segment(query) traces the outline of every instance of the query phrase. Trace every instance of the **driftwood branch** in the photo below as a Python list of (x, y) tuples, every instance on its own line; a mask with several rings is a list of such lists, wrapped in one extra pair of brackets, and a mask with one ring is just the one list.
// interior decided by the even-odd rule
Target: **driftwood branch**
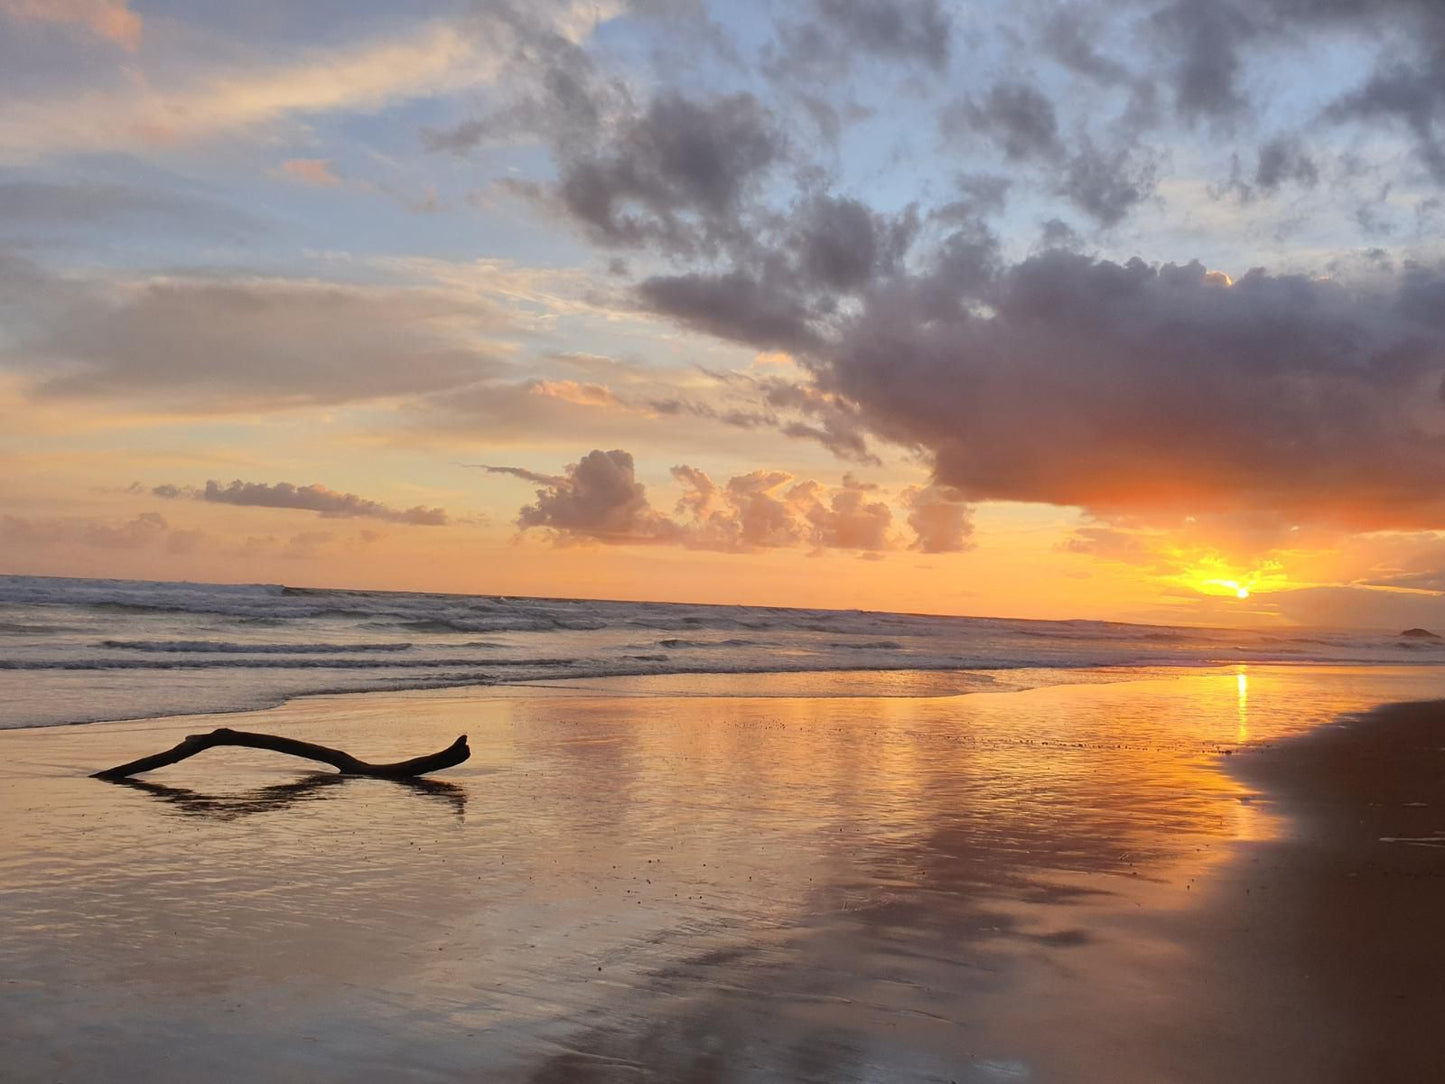
[(171, 749), (96, 773), (91, 777), (110, 780), (120, 780), (183, 760), (215, 746), (229, 745), (265, 749), (330, 764), (343, 774), (393, 779), (411, 778), (459, 764), (467, 760), (470, 754), (466, 736), (462, 735), (449, 747), (439, 752), (395, 763), (373, 764), (362, 761), (340, 750), (281, 736), (219, 728), (208, 733), (190, 735)]

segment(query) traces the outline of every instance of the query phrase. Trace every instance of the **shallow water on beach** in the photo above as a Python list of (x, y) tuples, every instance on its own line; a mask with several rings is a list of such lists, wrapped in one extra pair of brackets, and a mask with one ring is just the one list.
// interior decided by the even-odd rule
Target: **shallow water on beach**
[(1416, 665), (1445, 663), (1445, 641), (1358, 630), (1175, 627), (1086, 620), (1049, 621), (852, 611), (294, 588), (280, 585), (212, 584), (0, 576), (0, 729), (261, 709), (301, 695), (464, 687), (629, 676), (674, 678), (658, 687), (700, 692), (711, 675), (721, 681), (756, 674), (752, 695), (932, 696), (1029, 686), (1049, 673), (1083, 673), (1105, 667), (1215, 666), (1225, 664)]
[(1191, 963), (1154, 920), (1187, 907), (1234, 844), (1279, 832), (1277, 817), (1217, 766), (1226, 750), (1278, 738), (1383, 701), (1445, 697), (1440, 669), (1252, 667), (929, 699), (759, 695), (762, 690), (636, 679), (490, 695), (451, 691), (312, 699), (223, 722), (342, 746), (369, 760), (415, 755), (470, 734), (471, 761), (416, 784), (307, 775), (287, 759), (249, 750), (213, 751), (126, 785), (101, 784), (83, 773), (163, 748), (215, 721), (195, 719), (0, 733), (0, 980), (0, 1039), (17, 1079), (156, 1080), (1020, 1080), (1155, 1079), (1158, 1036), (1194, 1026), (1170, 1008)]

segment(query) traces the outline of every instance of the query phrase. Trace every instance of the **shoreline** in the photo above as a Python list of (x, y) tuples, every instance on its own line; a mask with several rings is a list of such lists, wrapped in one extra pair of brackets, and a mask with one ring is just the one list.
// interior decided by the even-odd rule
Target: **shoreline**
[[(1161, 676), (1210, 674), (1214, 672), (1321, 671), (1357, 670), (1372, 672), (1445, 670), (1445, 660), (1358, 661), (1354, 660), (1218, 660), (1040, 666), (1036, 664), (971, 668), (920, 665), (779, 669), (735, 669), (617, 670), (574, 676), (546, 676), (510, 681), (400, 684), (377, 688), (346, 689), (322, 688), (270, 694), (253, 702), (231, 706), (207, 706), (195, 710), (169, 709), (143, 714), (58, 722), (36, 722), (0, 727), (0, 734), (188, 718), (222, 717), (271, 711), (308, 700), (472, 691), (536, 689), (553, 690), (576, 695), (761, 698), (787, 695), (820, 699), (889, 698), (941, 699), (985, 693), (1007, 693), (1039, 688), (1142, 680)], [(708, 689), (646, 692), (625, 688), (615, 691), (583, 686), (582, 682), (658, 684), (687, 679), (735, 680), (859, 677), (921, 675), (931, 678), (950, 676), (978, 681), (978, 688), (943, 688), (936, 691), (895, 692), (861, 689), (855, 692), (817, 691), (782, 693), (772, 689), (746, 692)], [(1061, 675), (1057, 680), (1008, 685), (1006, 676), (1030, 673)], [(92, 671), (78, 670), (67, 673), (84, 674)]]

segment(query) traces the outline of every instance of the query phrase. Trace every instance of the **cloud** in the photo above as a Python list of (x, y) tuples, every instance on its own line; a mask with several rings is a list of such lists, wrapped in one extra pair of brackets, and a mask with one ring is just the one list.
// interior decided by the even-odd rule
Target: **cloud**
[(601, 407), (618, 407), (622, 405), (617, 396), (608, 388), (598, 384), (567, 379), (557, 380), (544, 380), (529, 384), (531, 394), (584, 406)]
[(843, 293), (852, 292), (879, 276), (894, 273), (918, 230), (917, 216), (910, 211), (894, 217), (877, 214), (857, 199), (818, 193), (805, 201), (789, 217), (795, 234), (789, 241), (797, 256), (797, 270), (824, 289)]
[[(1034, 85), (1014, 80), (995, 83), (983, 97), (954, 103), (941, 111), (938, 122), (942, 133), (952, 144), (968, 147), (967, 134), (978, 133), (992, 138), (1009, 163), (1036, 166), (1043, 170), (1050, 188), (1106, 227), (1117, 225), (1134, 207), (1149, 198), (1155, 189), (1157, 168), (1154, 155), (1138, 143), (1136, 132), (1126, 131), (1110, 145), (1100, 146), (1085, 127), (1071, 141), (1063, 137), (1054, 103)], [(965, 201), (951, 203), (944, 213), (988, 209), (975, 192), (966, 192)]]
[[(1438, 389), (1445, 374), (1445, 327), (1436, 315), (1445, 275), (1426, 255), (1331, 282), (1298, 273), (1251, 270), (1234, 280), (1198, 262), (1086, 255), (1087, 238), (1050, 212), (1060, 203), (1111, 230), (1146, 208), (1164, 211), (1156, 186), (1173, 138), (1206, 126), (1213, 137), (1246, 132), (1259, 156), (1239, 177), (1243, 192), (1270, 194), (1291, 186), (1299, 200), (1344, 196), (1335, 176), (1299, 133), (1319, 138), (1307, 118), (1338, 94), (1329, 86), (1303, 87), (1260, 138), (1250, 99), (1257, 62), (1334, 29), (1377, 27), (1385, 10), (1424, 28), (1427, 6), (1402, 0), (1382, 7), (1321, 0), (1275, 0), (1259, 5), (1141, 1), (1118, 5), (1078, 5), (1050, 20), (1022, 19), (997, 35), (977, 33), (1006, 58), (1039, 57), (1028, 78), (962, 73), (937, 161), (969, 169), (961, 184), (868, 192), (844, 155), (808, 142), (798, 122), (807, 110), (779, 84), (729, 93), (710, 75), (683, 92), (664, 84), (638, 105), (633, 87), (610, 84), (594, 56), (576, 81), (555, 83), (535, 136), (552, 151), (558, 183), (535, 182), (601, 248), (636, 247), (634, 299), (643, 310), (710, 338), (794, 355), (807, 375), (787, 388), (758, 385), (761, 403), (731, 411), (682, 393), (646, 397), (658, 414), (715, 418), (758, 427), (771, 412), (784, 432), (863, 460), (881, 440), (921, 456), (958, 499), (918, 513), (928, 535), (947, 547), (963, 542), (952, 505), (987, 500), (1033, 501), (1166, 518), (1230, 506), (1362, 528), (1430, 526), (1445, 521), (1445, 502), (1431, 482), (1445, 465), (1445, 421)], [(994, 233), (1005, 192), (1045, 227), (1040, 251), (1020, 260), (1020, 241)], [(1148, 86), (1165, 78), (1174, 93), (1174, 116), (1147, 111)], [(1356, 73), (1368, 73), (1374, 39), (1359, 32), (1350, 43)], [(980, 146), (1013, 166), (1007, 178), (978, 173)], [(595, 137), (563, 122), (595, 116)], [(858, 88), (851, 80), (828, 99), (836, 107)], [(916, 58), (892, 58), (891, 72), (914, 70)], [(1349, 229), (1389, 226), (1380, 214)], [(1258, 235), (1234, 249), (1254, 252)]]
[[(523, 507), (517, 521), (520, 529), (541, 528), (553, 530), (559, 540), (585, 539), (614, 544), (631, 544), (673, 541), (679, 537), (677, 526), (651, 508), (643, 485), (636, 481), (632, 455), (624, 450), (593, 451), (565, 469), (564, 475), (547, 480), (536, 492), (536, 503)], [(505, 473), (520, 473), (513, 468)]]
[(796, 488), (797, 498), (809, 502), (805, 516), (813, 528), (808, 538), (817, 549), (848, 549), (875, 553), (890, 547), (889, 531), (892, 521), (892, 512), (888, 504), (876, 498), (877, 486), (860, 482), (845, 474), (842, 485), (830, 494), (817, 482), (807, 482)]
[(101, 37), (131, 50), (136, 49), (140, 44), (143, 26), (142, 17), (130, 9), (128, 0), (0, 0), (0, 14), (19, 22), (48, 22), (80, 26)]
[(480, 467), (489, 473), (507, 475), (549, 487), (566, 487), (569, 483), (567, 476), (550, 475), (517, 467), (479, 464)]
[(1081, 5), (1070, 5), (1051, 14), (1044, 26), (1041, 36), (1041, 43), (1048, 53), (1071, 70), (1084, 75), (1107, 87), (1133, 82), (1133, 76), (1127, 66), (1104, 55), (1096, 46), (1101, 34), (1101, 11)]
[(692, 273), (651, 278), (638, 285), (638, 296), (649, 309), (674, 318), (695, 329), (723, 338), (771, 349), (806, 350), (816, 342), (810, 323), (812, 313), (794, 286), (777, 283), (766, 273), (759, 279), (737, 269), (723, 274)]
[[(1445, 596), (1370, 589), (1356, 586), (1324, 586), (1281, 592), (1270, 596), (1271, 605), (1286, 619), (1305, 626), (1329, 628), (1354, 627), (1376, 628), (1386, 633), (1396, 633), (1410, 627), (1425, 627), (1445, 635)], [(1403, 663), (1414, 661), (1407, 647), (1400, 650), (1399, 661)]]
[[(784, 380), (744, 372), (687, 367), (667, 368), (563, 355), (535, 358), (529, 369), (549, 375), (517, 380), (513, 373), (414, 399), (401, 406), (407, 439), (488, 444), (575, 444), (579, 436), (600, 442), (643, 442), (652, 449), (707, 445), (730, 448), (736, 440), (730, 430), (745, 430), (765, 440), (771, 435), (819, 443), (838, 457), (852, 462), (877, 464), (878, 460), (856, 420), (856, 409), (803, 383), (789, 394)], [(605, 384), (585, 376), (604, 378)]]
[(341, 184), (341, 178), (335, 173), (329, 160), (325, 159), (298, 159), (289, 159), (282, 163), (281, 169), (287, 175), (308, 184), (324, 187), (333, 187)]
[[(1445, 182), (1445, 149), (1440, 142), (1436, 127), (1445, 113), (1445, 56), (1436, 55), (1417, 65), (1398, 61), (1382, 65), (1364, 85), (1341, 96), (1326, 113), (1330, 119), (1372, 121), (1390, 118), (1401, 123), (1416, 137), (1418, 153), (1436, 182)], [(1445, 40), (1439, 47), (1445, 50)]]
[(431, 526), (446, 525), (450, 520), (443, 508), (416, 506), (402, 511), (354, 494), (337, 492), (319, 484), (296, 486), (289, 483), (251, 483), (235, 480), (225, 485), (210, 480), (200, 489), (169, 484), (158, 485), (151, 490), (152, 495), (164, 499), (184, 498), (240, 506), (292, 509), (316, 512), (325, 517), (364, 517), (404, 524)]
[(810, 385), (768, 377), (756, 382), (767, 403), (773, 407), (795, 410), (818, 423), (791, 422), (783, 425), (782, 430), (786, 435), (815, 440), (839, 458), (872, 465), (881, 465), (880, 459), (869, 450), (865, 427), (854, 404)]
[(830, 387), (856, 402), (875, 431), (931, 450), (938, 479), (977, 499), (1025, 500), (1102, 509), (1260, 508), (1372, 526), (1445, 521), (1445, 502), (1433, 480), (1445, 464), (1445, 441), (1432, 433), (1440, 400), (1428, 406), (1445, 370), (1445, 329), (1431, 308), (1445, 278), (1421, 267), (1392, 292), (1254, 271), (1228, 287), (1199, 265), (1121, 265), (1055, 249), (1003, 272), (982, 294), (991, 311), (925, 321), (917, 309), (924, 285), (878, 296), (815, 368)]
[(903, 491), (902, 500), (908, 511), (908, 523), (917, 536), (913, 547), (927, 553), (959, 552), (972, 548), (971, 538), (973, 534), (972, 508), (961, 492), (949, 486), (931, 485), (925, 487), (911, 486)]
[(593, 451), (555, 476), (515, 467), (487, 466), (488, 472), (509, 475), (537, 484), (536, 501), (522, 508), (517, 521), (520, 529), (545, 528), (559, 542), (593, 541), (611, 544), (663, 544), (733, 553), (802, 547), (818, 552), (831, 549), (878, 553), (900, 546), (892, 530), (894, 513), (876, 486), (845, 475), (842, 484), (831, 488), (813, 480), (799, 480), (788, 471), (761, 469), (733, 477), (721, 485), (697, 467), (682, 465), (672, 468), (673, 480), (684, 488), (672, 517), (654, 508), (636, 475), (633, 457), (626, 450)]
[[(163, 67), (164, 79), (120, 80), (66, 98), (13, 98), (0, 118), (0, 159), (27, 161), (57, 153), (158, 149), (258, 131), (293, 118), (343, 111), (374, 112), (398, 102), (452, 93), (494, 81), (503, 69), (506, 56), (522, 42), (520, 25), (502, 4), (479, 11), (471, 22), (426, 21), (405, 36), (392, 33), (339, 46), (299, 52), (274, 60), (241, 62), (233, 55), (183, 57), (190, 62)], [(548, 5), (531, 18), (559, 37), (581, 40), (610, 12), (590, 5)], [(81, 11), (124, 8), (96, 0), (17, 0), (25, 10)]]
[(763, 106), (749, 93), (698, 101), (671, 91), (654, 98), (644, 113), (627, 121), (607, 142), (580, 153), (564, 153), (555, 194), (562, 207), (601, 243), (629, 246), (651, 243), (681, 251), (702, 251), (737, 243), (733, 230), (746, 191), (782, 156), (784, 143)]
[[(1056, 248), (1006, 268), (994, 263), (988, 246), (972, 242), (916, 272), (871, 283), (854, 314), (822, 320), (798, 305), (790, 335), (819, 390), (854, 412), (849, 429), (927, 451), (938, 481), (974, 500), (1034, 501), (1106, 511), (1176, 512), (1234, 506), (1369, 528), (1445, 526), (1445, 503), (1436, 481), (1445, 467), (1445, 409), (1437, 392), (1445, 372), (1445, 272), (1426, 266), (1354, 285), (1254, 270), (1234, 282), (1199, 265), (1120, 264)], [(691, 326), (767, 348), (778, 336), (765, 317), (779, 300), (758, 284), (739, 281), (728, 296), (749, 301), (683, 313)]]
[(1005, 209), (1009, 191), (1013, 184), (1012, 178), (1000, 175), (983, 173), (962, 173), (955, 180), (956, 196), (932, 212), (933, 216), (954, 225), (969, 224), (987, 215), (1000, 213)]
[(892, 510), (876, 496), (877, 487), (845, 476), (842, 486), (832, 490), (813, 480), (800, 481), (787, 471), (762, 469), (734, 477), (720, 486), (704, 472), (688, 465), (673, 468), (673, 477), (685, 487), (678, 504), (683, 540), (690, 547), (738, 553), (806, 545), (816, 552), (833, 549), (879, 552), (895, 546), (890, 533)]
[(1098, 148), (1086, 138), (1078, 151), (1068, 162), (1057, 191), (1103, 226), (1116, 226), (1138, 205), (1149, 199), (1155, 189), (1158, 169), (1152, 155), (1139, 147)]
[(1260, 147), (1254, 182), (1260, 189), (1272, 193), (1287, 181), (1293, 181), (1305, 187), (1313, 187), (1319, 180), (1318, 167), (1311, 157), (1305, 153), (1298, 140), (1285, 137), (1276, 137)]
[(135, 281), (62, 277), (22, 262), (10, 264), (16, 314), (10, 342), (0, 361), (30, 378), (32, 395), (52, 399), (134, 399), (169, 408), (221, 413), (312, 404), (332, 404), (419, 393), (470, 383), (502, 371), (492, 343), (508, 326), (489, 302), (438, 288), (362, 286), (269, 278), (166, 277)]
[(981, 102), (966, 104), (956, 113), (947, 113), (944, 120), (945, 132), (955, 131), (958, 125), (965, 123), (975, 131), (994, 136), (1008, 159), (1016, 161), (1051, 160), (1063, 153), (1053, 103), (1035, 87), (1019, 82), (996, 83)]
[(189, 553), (202, 537), (200, 532), (173, 528), (159, 513), (146, 512), (122, 523), (90, 518), (74, 517), (34, 519), (8, 514), (0, 517), (0, 540), (17, 549), (43, 549), (56, 546), (76, 546), (104, 550), (132, 550), (162, 548), (173, 554)]
[(1236, 85), (1241, 65), (1240, 49), (1261, 32), (1262, 27), (1247, 11), (1230, 0), (1217, 0), (1206, 4), (1175, 0), (1156, 11), (1152, 18), (1154, 28), (1172, 59), (1176, 110), (1186, 119), (1227, 117), (1244, 109), (1248, 103)]
[(691, 543), (697, 548), (738, 553), (800, 545), (808, 533), (801, 505), (793, 493), (795, 479), (788, 472), (762, 469), (734, 477), (721, 487), (701, 470), (684, 465), (672, 468), (673, 478), (685, 487), (678, 504), (677, 512), (689, 518)]
[(952, 18), (936, 0), (812, 0), (803, 19), (784, 22), (778, 27), (781, 49), (767, 66), (772, 76), (820, 82), (844, 74), (861, 56), (916, 65), (940, 74), (947, 68), (952, 50)]

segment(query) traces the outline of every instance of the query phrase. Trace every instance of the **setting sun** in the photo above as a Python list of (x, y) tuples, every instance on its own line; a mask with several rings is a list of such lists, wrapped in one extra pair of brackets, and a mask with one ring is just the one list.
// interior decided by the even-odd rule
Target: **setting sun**
[(1178, 583), (1202, 595), (1246, 600), (1256, 594), (1282, 590), (1290, 583), (1279, 560), (1270, 559), (1246, 570), (1241, 569), (1216, 552), (1189, 555), (1175, 551), (1174, 555), (1185, 570), (1178, 578)]

